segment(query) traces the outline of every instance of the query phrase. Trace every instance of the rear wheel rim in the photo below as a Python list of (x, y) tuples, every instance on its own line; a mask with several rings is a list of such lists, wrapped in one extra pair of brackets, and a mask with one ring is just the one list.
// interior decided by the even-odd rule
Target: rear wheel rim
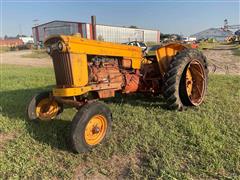
[(106, 133), (107, 127), (107, 122), (106, 118), (102, 115), (94, 115), (89, 121), (86, 126), (84, 135), (85, 139), (85, 140), (87, 144), (92, 146), (100, 143), (104, 137)]
[(190, 69), (191, 68), (187, 68), (186, 75), (186, 85), (187, 95), (190, 96), (192, 92), (193, 83), (192, 76)]
[(206, 84), (206, 79), (204, 69), (201, 63), (197, 60), (192, 60), (188, 65), (186, 70), (185, 79), (185, 87), (187, 96), (189, 101), (194, 105), (200, 105), (203, 100), (205, 94), (206, 88), (205, 90)]
[(49, 98), (45, 98), (43, 99), (37, 104), (36, 109), (36, 114), (37, 118), (41, 119), (42, 120), (46, 120), (53, 119), (57, 116), (59, 109), (58, 103), (56, 101), (52, 100), (49, 99)]

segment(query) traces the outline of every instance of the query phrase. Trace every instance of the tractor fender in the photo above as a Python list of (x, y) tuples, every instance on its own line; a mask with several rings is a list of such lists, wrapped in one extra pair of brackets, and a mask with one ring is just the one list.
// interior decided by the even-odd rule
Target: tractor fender
[(164, 76), (164, 75), (168, 69), (171, 62), (174, 56), (179, 52), (185, 49), (188, 49), (189, 47), (185, 45), (178, 43), (172, 43), (165, 45), (158, 48), (155, 53), (156, 55), (160, 70), (161, 75)]

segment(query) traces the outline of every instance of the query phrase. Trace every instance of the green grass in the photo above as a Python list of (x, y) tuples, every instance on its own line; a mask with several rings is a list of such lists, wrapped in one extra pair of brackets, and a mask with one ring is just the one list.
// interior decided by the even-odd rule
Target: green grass
[(31, 50), (33, 51), (29, 54), (22, 55), (22, 57), (27, 58), (48, 58), (49, 56), (46, 52), (45, 50)]
[(203, 41), (199, 43), (199, 48), (200, 50), (207, 49), (212, 49), (218, 46), (219, 44), (219, 42), (205, 42)]
[(239, 110), (240, 104), (240, 76), (220, 75), (210, 76), (208, 92), (205, 103), (199, 107), (189, 109), (183, 112), (179, 112), (166, 110), (162, 97), (152, 98), (141, 96), (118, 97), (105, 101), (113, 113), (113, 127), (110, 139), (104, 144), (99, 146), (91, 152), (77, 155), (72, 153), (68, 146), (68, 138), (70, 122), (76, 111), (72, 109), (67, 109), (60, 120), (38, 123), (28, 122), (25, 117), (25, 108), (29, 99), (34, 94), (39, 91), (50, 89), (55, 82), (52, 69), (14, 66), (3, 66), (1, 70), (0, 123), (1, 144), (0, 149), (0, 176), (4, 179), (10, 178), (15, 179), (35, 179), (40, 178), (51, 179), (55, 178), (64, 179), (72, 178), (76, 170), (81, 171), (88, 177), (98, 174), (112, 179), (120, 174), (125, 178), (129, 179), (133, 178), (137, 179), (141, 178), (154, 179), (160, 178), (167, 179), (226, 179), (240, 179), (240, 114)]
[(149, 41), (151, 42), (146, 42), (146, 45), (150, 47), (151, 46), (157, 45), (161, 45), (162, 44), (155, 42), (153, 42)]

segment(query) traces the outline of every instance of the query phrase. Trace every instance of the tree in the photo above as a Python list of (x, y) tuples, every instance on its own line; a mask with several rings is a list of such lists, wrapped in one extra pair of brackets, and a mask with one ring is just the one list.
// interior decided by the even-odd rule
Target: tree
[(133, 28), (137, 29), (138, 27), (134, 25), (130, 25), (129, 28)]
[(167, 34), (161, 33), (160, 39), (162, 40), (166, 38), (170, 38), (171, 34)]
[(160, 37), (162, 41), (163, 40), (167, 38), (168, 39), (176, 40), (180, 40), (183, 38), (179, 35), (177, 34), (164, 34), (162, 32)]
[(18, 34), (16, 37), (16, 38), (23, 37), (28, 37), (26, 35), (22, 35)]

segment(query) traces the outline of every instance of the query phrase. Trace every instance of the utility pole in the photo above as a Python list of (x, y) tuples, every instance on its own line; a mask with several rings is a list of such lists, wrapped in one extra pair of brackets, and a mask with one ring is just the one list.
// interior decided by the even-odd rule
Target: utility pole
[(228, 20), (226, 18), (224, 21), (224, 30), (227, 31), (228, 29)]

